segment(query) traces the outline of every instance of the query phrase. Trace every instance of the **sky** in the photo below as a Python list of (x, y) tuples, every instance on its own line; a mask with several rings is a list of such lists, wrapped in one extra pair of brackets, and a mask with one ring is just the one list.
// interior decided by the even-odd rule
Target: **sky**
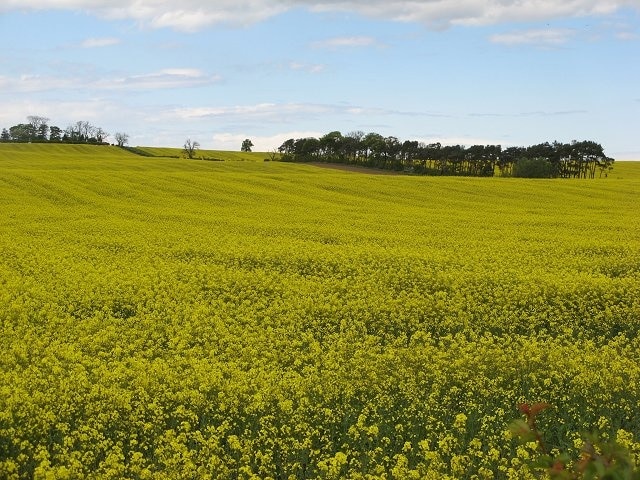
[(111, 133), (127, 132), (130, 145), (181, 147), (188, 137), (207, 149), (239, 150), (243, 139), (252, 139), (255, 151), (271, 151), (290, 138), (319, 137), (332, 131), (376, 133), (401, 139), (464, 145), (493, 144), (526, 146), (547, 141), (593, 140), (603, 145), (606, 154), (617, 159), (640, 159), (640, 0), (92, 0), (0, 0), (0, 129), (25, 122), (28, 115), (48, 116), (51, 124), (63, 128), (82, 119)]

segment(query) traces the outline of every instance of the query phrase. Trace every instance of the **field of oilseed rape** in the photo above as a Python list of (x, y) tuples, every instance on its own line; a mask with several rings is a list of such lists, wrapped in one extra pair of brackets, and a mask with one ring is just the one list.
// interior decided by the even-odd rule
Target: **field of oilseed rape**
[(618, 163), (608, 178), (589, 180), (380, 176), (275, 162), (226, 162), (144, 157), (112, 147), (1, 144), (0, 155), (0, 479), (76, 479), (259, 479), (344, 478), (358, 479), (533, 478), (525, 463), (535, 447), (512, 440), (508, 427), (521, 402), (545, 402), (554, 406), (537, 418), (548, 446), (578, 458), (582, 432), (598, 430), (603, 438), (621, 441), (640, 461), (640, 163)]

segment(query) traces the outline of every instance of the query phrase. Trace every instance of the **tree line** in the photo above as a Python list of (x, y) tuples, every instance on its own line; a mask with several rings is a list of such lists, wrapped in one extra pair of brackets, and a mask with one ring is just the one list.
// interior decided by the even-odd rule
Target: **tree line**
[[(87, 121), (78, 121), (70, 125), (63, 129), (55, 125), (50, 125), (50, 119), (42, 116), (34, 116), (27, 116), (27, 122), (18, 124), (8, 128), (3, 128), (0, 134), (0, 142), (35, 143), (75, 143), (98, 144), (110, 144), (107, 140), (110, 136), (103, 128), (93, 125)], [(119, 132), (114, 134), (114, 138), (117, 145), (122, 147), (128, 143), (129, 137), (126, 133)]]
[[(336, 130), (318, 138), (310, 137), (286, 140), (278, 149), (281, 161), (339, 163), (427, 175), (487, 176), (508, 176), (554, 178), (594, 178), (597, 172), (606, 176), (613, 167), (614, 159), (606, 156), (600, 143), (588, 140), (563, 143), (555, 141), (524, 147), (513, 146), (503, 149), (501, 145), (446, 145), (409, 140), (402, 142), (397, 137), (357, 131), (344, 135)], [(78, 121), (64, 128), (49, 124), (50, 119), (40, 116), (27, 116), (27, 122), (1, 129), (0, 142), (36, 142), (108, 144), (109, 133), (87, 121)], [(126, 133), (114, 133), (115, 143), (122, 148), (128, 143), (129, 137)], [(184, 150), (188, 157), (192, 158), (199, 145), (186, 146)], [(241, 151), (251, 151), (252, 143), (248, 138), (242, 143)]]
[(468, 147), (460, 145), (446, 145), (409, 140), (402, 142), (396, 137), (358, 131), (344, 135), (337, 130), (318, 138), (311, 137), (286, 140), (278, 149), (282, 161), (339, 163), (427, 175), (489, 176), (497, 175), (508, 176), (554, 178), (594, 178), (597, 171), (606, 176), (612, 168), (614, 159), (606, 156), (601, 145), (593, 141), (574, 141), (570, 143), (548, 142), (526, 147), (513, 146), (503, 149), (501, 145), (475, 145)]

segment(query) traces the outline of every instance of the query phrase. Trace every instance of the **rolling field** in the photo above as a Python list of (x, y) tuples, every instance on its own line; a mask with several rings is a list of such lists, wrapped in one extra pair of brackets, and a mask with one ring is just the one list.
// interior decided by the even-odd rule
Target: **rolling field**
[[(195, 154), (195, 158), (201, 158), (210, 160), (225, 161), (264, 161), (264, 159), (269, 157), (269, 153), (255, 152), (241, 152), (227, 151), (205, 150), (197, 150)], [(179, 148), (144, 147), (135, 147), (135, 150), (141, 154), (156, 157), (160, 157), (179, 158), (183, 157), (183, 150)]]
[(143, 157), (112, 147), (0, 144), (0, 478), (276, 479), (317, 478), (532, 478), (522, 463), (533, 451), (512, 441), (506, 427), (523, 401), (545, 401), (554, 406), (538, 418), (548, 443), (578, 458), (580, 432), (594, 429), (629, 446), (640, 457), (640, 162), (617, 163), (609, 179), (581, 180), (389, 176), (372, 175), (277, 162), (221, 162)]

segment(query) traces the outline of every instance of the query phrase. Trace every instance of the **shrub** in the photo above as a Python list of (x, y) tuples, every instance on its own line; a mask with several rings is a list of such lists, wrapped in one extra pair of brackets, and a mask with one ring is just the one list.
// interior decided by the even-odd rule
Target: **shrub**
[(513, 177), (530, 178), (552, 178), (554, 175), (553, 165), (546, 159), (542, 158), (533, 158), (529, 159), (525, 158), (520, 158), (515, 164), (513, 170)]

